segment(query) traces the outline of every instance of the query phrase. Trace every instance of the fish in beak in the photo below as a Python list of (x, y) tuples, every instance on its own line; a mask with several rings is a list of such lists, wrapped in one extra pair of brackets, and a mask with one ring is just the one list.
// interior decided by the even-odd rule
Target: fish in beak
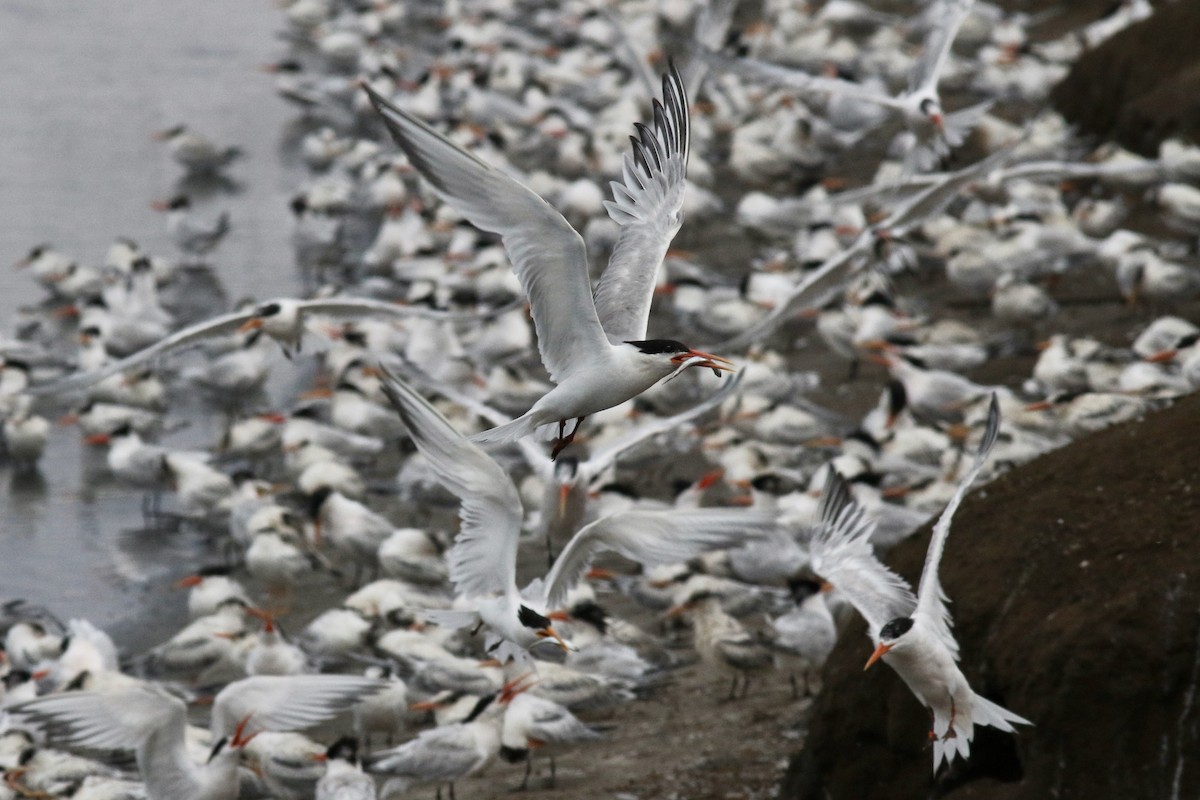
[(715, 375), (720, 376), (721, 371), (735, 372), (737, 370), (732, 366), (733, 362), (725, 358), (689, 348), (687, 352), (678, 354), (671, 358), (671, 362), (684, 368), (694, 366), (712, 369)]

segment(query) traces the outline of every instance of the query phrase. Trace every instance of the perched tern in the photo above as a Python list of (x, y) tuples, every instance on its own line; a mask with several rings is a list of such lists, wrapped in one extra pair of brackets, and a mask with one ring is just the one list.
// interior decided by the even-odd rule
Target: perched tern
[(326, 763), (326, 773), (317, 782), (315, 790), (315, 800), (377, 800), (376, 788), (374, 779), (362, 772), (360, 759), (358, 753), (359, 745), (358, 740), (352, 737), (343, 737), (328, 748), (325, 754), (317, 759)]
[[(558, 435), (552, 458), (568, 444), (584, 417), (630, 399), (661, 380), (692, 366), (733, 371), (728, 360), (695, 350), (675, 340), (645, 338), (656, 275), (671, 241), (680, 227), (690, 136), (687, 98), (679, 73), (673, 67), (663, 81), (663, 102), (655, 101), (653, 128), (638, 124), (638, 137), (632, 139), (632, 153), (624, 156), (623, 182), (611, 183), (615, 200), (604, 203), (610, 216), (622, 227), (619, 240), (593, 299), (584, 241), (564, 218), (531, 190), (458, 147), (423, 122), (390, 103), (367, 85), (363, 85), (394, 139), (413, 164), (446, 201), (479, 228), (502, 236), (515, 270), (529, 298), (542, 361), (558, 386), (537, 401), (528, 412), (511, 422), (480, 434), (476, 440), (487, 442), (513, 441), (557, 423)], [(564, 437), (566, 422), (575, 418), (575, 430)]]
[(922, 704), (931, 711), (934, 771), (957, 756), (968, 758), (975, 725), (988, 725), (1013, 733), (1013, 724), (1033, 724), (973, 692), (958, 665), (959, 649), (951, 631), (951, 622), (945, 595), (938, 578), (938, 569), (953, 515), (981, 469), (999, 433), (999, 405), (993, 395), (986, 429), (972, 468), (961, 481), (934, 528), (916, 598), (905, 581), (876, 560), (869, 543), (874, 524), (850, 496), (845, 480), (831, 471), (822, 499), (819, 523), (811, 541), (813, 567), (866, 618), (875, 647), (865, 668), (882, 659), (894, 668)]
[(597, 550), (614, 550), (634, 560), (650, 563), (667, 563), (684, 560), (705, 549), (739, 543), (749, 536), (764, 533), (774, 527), (774, 515), (753, 510), (712, 509), (649, 511), (630, 511), (606, 517), (584, 527), (567, 544), (540, 585), (531, 586), (523, 595), (515, 584), (517, 549), (523, 514), (517, 489), (498, 463), (455, 430), (425, 399), (399, 380), (391, 379), (383, 385), (418, 448), (442, 483), (461, 500), (462, 529), (448, 554), (451, 580), (460, 593), (474, 600), (475, 608), (469, 612), (444, 612), (446, 623), (455, 622), (461, 627), (482, 622), (498, 641), (491, 644), (497, 658), (527, 658), (523, 650), (545, 639), (554, 639), (564, 650), (569, 648), (554, 629), (543, 610), (561, 605), (570, 589), (582, 578)]

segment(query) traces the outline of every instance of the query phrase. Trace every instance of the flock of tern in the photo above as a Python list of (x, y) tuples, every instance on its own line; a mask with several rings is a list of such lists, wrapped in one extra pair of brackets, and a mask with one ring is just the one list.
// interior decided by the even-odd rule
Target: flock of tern
[[(168, 260), (121, 238), (98, 268), (39, 245), (22, 261), (50, 298), (3, 347), (0, 393), (5, 453), (17, 468), (35, 469), (52, 426), (38, 411), (63, 405), (118, 481), (146, 492), (145, 514), (159, 520), (165, 493), (184, 524), (213, 533), (223, 563), (190, 567), (187, 627), (148, 652), (121, 656), (105, 632), (22, 599), (7, 602), (0, 617), (0, 798), (380, 798), (478, 775), (500, 759), (531, 764), (535, 752), (583, 759), (601, 733), (588, 714), (651, 702), (690, 651), (613, 613), (607, 593), (620, 591), (659, 619), (688, 618), (697, 659), (745, 695), (754, 679), (791, 681), (793, 695), (811, 694), (845, 617), (861, 614), (875, 649), (863, 658), (889, 664), (930, 712), (933, 769), (969, 756), (976, 725), (1009, 731), (1033, 723), (975, 693), (961, 668), (939, 568), (955, 511), (976, 481), (1200, 387), (1200, 327), (1160, 311), (1200, 293), (1193, 245), (1200, 223), (1200, 150), (1168, 141), (1154, 160), (1106, 146), (1088, 151), (1054, 113), (1034, 111), (1079, 53), (1151, 12), (1136, 0), (1061, 40), (1036, 39), (1038, 20), (971, 0), (928, 0), (902, 16), (850, 0), (790, 3), (572, 2), (290, 0), (283, 4), (289, 53), (268, 69), (310, 128), (299, 150), (312, 175), (293, 200), (295, 261), (314, 294), (253, 301), (187, 326), (160, 296), (187, 272), (215, 266), (231, 219), (198, 220), (186, 195), (162, 204), (181, 256)], [(1144, 314), (1127, 344), (1053, 332), (1064, 284), (1110, 287), (1113, 312)], [(223, 419), (223, 436), (204, 451), (166, 445), (175, 400), (197, 390)], [(180, 125), (160, 137), (189, 174), (234, 170), (240, 154)], [(880, 559), (940, 511), (916, 593)], [(861, 419), (813, 400), (823, 378), (795, 368), (813, 357), (833, 381), (878, 401)], [(1033, 372), (1019, 387), (990, 385), (962, 376), (998, 354), (1030, 356)], [(271, 397), (269, 375), (317, 364), (318, 385), (300, 397)], [(1136, 206), (1158, 209), (1176, 235), (1153, 236), (1120, 227)], [(970, 324), (938, 315), (934, 288), (970, 299), (982, 319)], [(282, 633), (290, 612), (308, 621), (295, 638)], [(671, 250), (680, 230), (697, 251)], [(211, 704), (207, 729), (191, 724)], [(441, 529), (457, 506), (458, 530)]]

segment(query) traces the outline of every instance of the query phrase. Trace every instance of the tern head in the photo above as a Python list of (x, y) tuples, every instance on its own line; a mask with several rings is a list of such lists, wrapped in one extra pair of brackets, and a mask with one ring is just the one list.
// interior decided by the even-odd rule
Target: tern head
[[(286, 311), (294, 306), (288, 306), (278, 301), (270, 301), (256, 306), (251, 317), (238, 328), (238, 333), (245, 333), (266, 328), (272, 323), (276, 323), (276, 328), (281, 323), (284, 328), (291, 322), (286, 318)], [(275, 328), (268, 328), (269, 331)]]
[(521, 625), (533, 631), (534, 635), (540, 640), (545, 639), (552, 639), (564, 651), (570, 651), (570, 645), (555, 631), (549, 618), (522, 604), (518, 610), (518, 619)]
[(902, 646), (905, 641), (904, 636), (914, 627), (914, 620), (910, 617), (898, 617), (885, 624), (880, 630), (879, 643), (864, 667), (864, 671), (889, 652), (898, 646)]
[(359, 748), (358, 739), (352, 736), (346, 736), (339, 739), (329, 746), (324, 754), (317, 756), (315, 760), (323, 761), (340, 759), (353, 764), (359, 764), (358, 752)]
[(933, 98), (924, 98), (918, 106), (921, 113), (940, 131), (944, 130), (944, 117), (942, 108), (937, 100)]
[(660, 363), (664, 369), (674, 369), (676, 374), (689, 367), (702, 367), (712, 369), (714, 373), (719, 376), (721, 371), (735, 371), (730, 360), (721, 357), (695, 350), (676, 340), (662, 339), (652, 339), (650, 340), (633, 340), (624, 342), (633, 347), (642, 355)]

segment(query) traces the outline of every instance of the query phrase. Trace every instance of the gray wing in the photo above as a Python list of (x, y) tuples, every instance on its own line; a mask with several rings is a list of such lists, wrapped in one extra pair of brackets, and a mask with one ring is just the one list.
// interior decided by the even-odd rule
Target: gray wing
[(970, 12), (975, 0), (944, 0), (939, 18), (934, 26), (928, 32), (925, 38), (921, 55), (914, 65), (909, 78), (909, 94), (924, 91), (937, 94), (937, 85), (954, 41), (963, 22)]
[(611, 218), (621, 226), (618, 241), (597, 288), (594, 304), (609, 341), (614, 344), (644, 339), (657, 274), (670, 243), (681, 226), (681, 211), (686, 183), (685, 177), (690, 145), (690, 130), (688, 100), (679, 74), (673, 64), (663, 80), (663, 100), (653, 102), (653, 128), (637, 124), (638, 137), (631, 137), (632, 152), (625, 154), (623, 161), (623, 181), (610, 182), (614, 200), (603, 203)]
[(765, 535), (775, 528), (777, 514), (760, 510), (709, 508), (672, 510), (633, 510), (612, 515), (587, 525), (572, 538), (556, 560), (545, 580), (547, 607), (557, 608), (580, 579), (597, 553), (604, 550), (611, 550), (643, 564), (652, 565), (682, 561), (706, 550), (743, 544), (750, 538)]
[(193, 325), (170, 334), (154, 344), (122, 359), (114, 361), (95, 371), (75, 375), (27, 390), (30, 395), (56, 394), (83, 389), (113, 375), (143, 364), (168, 353), (194, 346), (204, 340), (216, 336), (233, 333), (244, 323), (254, 316), (254, 310), (223, 315)]
[(993, 392), (984, 434), (971, 469), (960, 481), (954, 494), (934, 526), (919, 585), (916, 611), (914, 616), (923, 619), (950, 650), (957, 661), (958, 646), (951, 632), (951, 618), (946, 604), (947, 599), (938, 576), (939, 565), (949, 533), (953, 515), (978, 475), (996, 441), (1000, 422), (1000, 415), (997, 397)]
[(480, 229), (501, 235), (515, 271), (530, 300), (542, 360), (553, 380), (560, 382), (576, 368), (591, 362), (591, 356), (608, 345), (591, 295), (586, 248), (581, 237), (556, 210), (529, 189), (460, 148), (421, 121), (394, 106), (367, 85), (363, 86), (396, 142), (423, 177), (458, 211)]
[[(727, 377), (720, 388), (705, 400), (686, 410), (670, 417), (653, 419), (636, 427), (611, 443), (593, 453), (581, 467), (589, 477), (597, 475), (625, 452), (654, 436), (671, 430), (717, 407), (737, 389), (744, 375), (743, 371)], [(542, 450), (535, 448), (540, 455)]]
[(479, 759), (474, 738), (463, 724), (452, 724), (424, 731), (415, 739), (395, 748), (371, 754), (366, 760), (369, 769), (374, 772), (419, 777), (426, 782), (455, 780), (469, 771)]
[(382, 680), (360, 676), (331, 674), (327, 675), (255, 676), (230, 683), (216, 695), (209, 729), (214, 739), (231, 734), (242, 719), (250, 717), (250, 730), (290, 731), (306, 729), (332, 718), (385, 686)]
[(444, 486), (460, 500), (461, 528), (453, 546), (447, 553), (451, 580), (460, 593), (479, 596), (497, 592), (516, 592), (515, 579), (517, 548), (523, 512), (518, 493), (511, 479), (493, 459), (454, 429), (444, 417), (413, 389), (390, 375), (383, 385), (386, 394), (406, 425), (414, 442)]
[(876, 523), (852, 497), (845, 481), (836, 471), (830, 470), (823, 492), (818, 523), (809, 543), (811, 561), (814, 571), (834, 586), (859, 612), (867, 622), (869, 635), (877, 642), (879, 630), (890, 620), (911, 615), (917, 604), (907, 582), (876, 559), (870, 540)]

